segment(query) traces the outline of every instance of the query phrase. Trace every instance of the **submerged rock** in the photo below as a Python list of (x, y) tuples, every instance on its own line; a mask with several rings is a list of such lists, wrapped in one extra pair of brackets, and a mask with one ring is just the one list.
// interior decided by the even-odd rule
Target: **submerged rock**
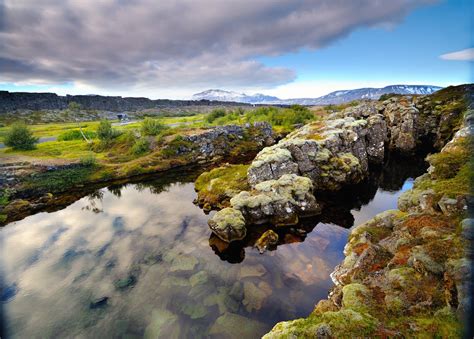
[(225, 313), (216, 320), (210, 329), (209, 334), (214, 337), (221, 338), (252, 338), (264, 333), (267, 329), (266, 325), (262, 323), (252, 319), (244, 317), (240, 315), (232, 313)]
[(152, 312), (151, 319), (149, 324), (145, 330), (144, 338), (180, 338), (180, 329), (178, 316), (172, 313), (166, 309), (154, 309)]
[(172, 262), (170, 269), (171, 272), (182, 271), (192, 271), (198, 263), (198, 260), (194, 257), (186, 255), (179, 255), (173, 259)]
[(260, 253), (264, 253), (269, 247), (274, 246), (278, 243), (279, 238), (277, 233), (272, 230), (267, 230), (269, 231), (264, 232), (256, 242), (255, 245), (259, 251)]
[(107, 305), (108, 301), (109, 298), (105, 296), (103, 297), (102, 297), (95, 299), (90, 302), (89, 308), (91, 309), (95, 309), (104, 307)]
[(266, 282), (262, 281), (258, 284), (258, 286), (251, 282), (246, 281), (244, 284), (244, 295), (243, 306), (244, 304), (246, 309), (249, 313), (255, 310), (260, 310), (266, 300), (272, 293), (271, 287)]
[(133, 287), (136, 284), (137, 280), (135, 276), (131, 275), (128, 276), (128, 277), (121, 279), (116, 280), (114, 283), (114, 285), (117, 289), (122, 290)]
[(265, 275), (266, 271), (265, 267), (260, 264), (256, 264), (258, 265), (247, 266), (249, 265), (243, 265), (240, 269), (239, 278), (242, 279), (248, 277), (260, 277), (264, 275)]
[(199, 303), (188, 303), (183, 305), (182, 305), (180, 309), (182, 313), (188, 316), (192, 319), (199, 319), (205, 317), (208, 313), (208, 308)]

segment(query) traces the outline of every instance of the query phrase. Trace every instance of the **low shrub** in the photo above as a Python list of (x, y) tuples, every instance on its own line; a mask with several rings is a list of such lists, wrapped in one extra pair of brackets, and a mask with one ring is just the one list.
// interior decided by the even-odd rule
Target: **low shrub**
[(212, 123), (217, 119), (225, 116), (226, 115), (226, 111), (225, 110), (221, 108), (216, 108), (218, 109), (215, 109), (210, 113), (207, 115), (206, 120), (208, 123)]
[(80, 158), (80, 161), (81, 165), (91, 167), (96, 165), (97, 164), (97, 160), (94, 154), (92, 153), (89, 154), (84, 156)]
[(166, 126), (159, 121), (148, 117), (143, 120), (143, 121), (141, 125), (141, 130), (142, 134), (150, 136), (155, 136), (159, 134), (168, 127), (166, 127)]
[(131, 149), (132, 154), (136, 155), (140, 155), (146, 153), (150, 150), (150, 145), (147, 139), (137, 139)]
[(106, 142), (111, 140), (115, 138), (120, 135), (120, 132), (112, 128), (110, 121), (106, 120), (102, 120), (99, 125), (97, 129), (97, 136), (101, 141), (105, 141)]
[(6, 134), (4, 138), (4, 144), (9, 147), (11, 147), (16, 150), (31, 150), (35, 148), (39, 138), (34, 137), (32, 133), (26, 125), (19, 123), (13, 124)]

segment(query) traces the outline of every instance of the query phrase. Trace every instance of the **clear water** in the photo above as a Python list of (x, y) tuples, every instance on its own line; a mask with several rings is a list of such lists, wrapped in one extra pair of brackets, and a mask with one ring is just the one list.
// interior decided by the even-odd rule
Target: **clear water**
[(254, 229), (244, 241), (227, 246), (212, 235), (207, 226), (208, 216), (192, 203), (195, 196), (193, 184), (186, 178), (157, 180), (99, 189), (56, 212), (36, 214), (0, 229), (3, 321), (7, 336), (18, 338), (33, 338), (79, 337), (83, 338), (134, 337), (258, 337), (271, 329), (276, 322), (308, 315), (318, 300), (325, 298), (332, 285), (329, 274), (343, 258), (342, 252), (351, 226), (362, 223), (382, 211), (395, 207), (400, 192), (409, 188), (418, 169), (404, 173), (390, 169), (376, 173), (371, 180), (327, 199), (327, 213), (316, 219), (305, 220), (299, 227), (279, 230), (280, 244), (272, 250), (261, 254), (251, 245), (265, 229)]

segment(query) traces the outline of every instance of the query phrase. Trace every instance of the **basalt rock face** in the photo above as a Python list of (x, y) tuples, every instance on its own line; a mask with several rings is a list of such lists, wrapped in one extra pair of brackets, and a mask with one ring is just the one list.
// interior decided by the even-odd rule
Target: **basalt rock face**
[(425, 96), (394, 96), (382, 102), (369, 101), (347, 109), (340, 113), (336, 113), (332, 117), (345, 117), (349, 116), (359, 119), (366, 119), (376, 114), (382, 115), (387, 127), (388, 149), (405, 153), (410, 153), (427, 143), (439, 150), (451, 139), (461, 124), (463, 113), (466, 109), (474, 91), (474, 84), (446, 88), (434, 94)]
[[(215, 102), (207, 100), (194, 101), (192, 100), (171, 100), (163, 99), (153, 100), (146, 98), (138, 98), (114, 96), (86, 95), (75, 95), (59, 96), (53, 93), (31, 93), (0, 91), (0, 113), (14, 111), (19, 109), (38, 110), (45, 110), (66, 109), (71, 101), (78, 103), (85, 109), (113, 111), (115, 112), (128, 111), (136, 111), (155, 108), (166, 107), (197, 106), (221, 106), (224, 102)], [(240, 103), (226, 102), (225, 105), (232, 106), (245, 105)]]
[(382, 102), (367, 101), (338, 113), (331, 114), (325, 121), (309, 124), (290, 134), (276, 145), (262, 150), (257, 156), (248, 170), (248, 182), (253, 186), (260, 182), (271, 179), (277, 179), (284, 174), (295, 174), (310, 178), (314, 183), (316, 189), (327, 190), (335, 190), (346, 184), (357, 183), (367, 175), (369, 163), (383, 163), (386, 150), (409, 154), (427, 144), (439, 149), (451, 139), (461, 124), (463, 111), (466, 107), (466, 94), (474, 89), (473, 85), (444, 89), (431, 96), (414, 97), (406, 96), (396, 96)]
[(378, 163), (383, 161), (386, 128), (385, 123), (381, 116), (375, 115), (366, 120), (349, 117), (325, 121), (323, 125), (319, 123), (309, 124), (294, 132), (276, 145), (263, 149), (254, 160), (248, 170), (248, 182), (253, 186), (265, 180), (274, 180), (285, 174), (293, 174), (308, 177), (314, 182), (315, 188), (334, 190), (347, 183), (356, 183), (362, 180), (368, 172), (369, 160)]
[(206, 129), (179, 137), (179, 140), (171, 141), (166, 147), (166, 152), (172, 155), (188, 155), (193, 156), (195, 161), (208, 161), (219, 157), (236, 156), (236, 157), (246, 155), (240, 153), (256, 152), (264, 147), (275, 143), (274, 134), (271, 125), (266, 122), (257, 122), (252, 124), (247, 124), (243, 126), (233, 125), (229, 125)]
[[(470, 312), (472, 287), (472, 219), (466, 219), (467, 205), (471, 200), (469, 164), (472, 153), (473, 121), (468, 111), (466, 115), (465, 124), (439, 153), (428, 157), (431, 166), (428, 172), (415, 180), (414, 187), (399, 198), (399, 210), (385, 211), (367, 222), (352, 229), (348, 242), (344, 249), (345, 260), (336, 267), (331, 276), (335, 284), (327, 300), (321, 300), (308, 318), (278, 323), (264, 338), (313, 337), (323, 334), (328, 337), (462, 337), (462, 324), (469, 320), (463, 317)], [(449, 171), (444, 171), (445, 163), (449, 164)]]
[(222, 126), (203, 131), (199, 133), (184, 136), (183, 139), (193, 145), (193, 148), (197, 148), (200, 158), (207, 158), (217, 156), (223, 156), (229, 152), (230, 148), (241, 142), (246, 141), (254, 143), (258, 147), (262, 147), (271, 145), (275, 142), (274, 135), (271, 125), (266, 122), (257, 122), (253, 124), (247, 124), (243, 126), (233, 125)]
[(226, 208), (216, 213), (209, 221), (209, 225), (212, 231), (224, 241), (229, 242), (242, 239), (242, 234), (247, 233), (242, 231), (242, 228), (246, 230), (246, 225), (256, 225), (265, 223), (269, 223), (279, 226), (298, 224), (299, 217), (315, 215), (321, 213), (321, 208), (312, 193), (313, 187), (310, 179), (292, 174), (285, 174), (277, 180), (269, 180), (258, 184), (250, 191), (242, 191), (230, 200), (231, 208)]
[(244, 191), (233, 197), (230, 202), (234, 209), (241, 211), (247, 222), (251, 224), (260, 224), (269, 222), (277, 226), (282, 225), (298, 224), (298, 216), (310, 216), (320, 213), (320, 207), (312, 193), (313, 186), (310, 179), (292, 174), (285, 174), (277, 180), (270, 180), (257, 184), (251, 192)]
[[(358, 183), (368, 176), (370, 164), (382, 164), (387, 150), (410, 154), (428, 142), (431, 146), (444, 145), (461, 125), (462, 117), (466, 104), (464, 97), (469, 86), (462, 86), (452, 93), (453, 89), (442, 90), (434, 96), (422, 97), (394, 97), (382, 102), (365, 102), (361, 104), (330, 115), (323, 121), (310, 123), (291, 133), (277, 144), (266, 148), (259, 152), (249, 167), (247, 173), (247, 180), (254, 192), (243, 192), (233, 198), (232, 207), (241, 210), (248, 224), (267, 222), (280, 225), (292, 225), (299, 215), (303, 217), (306, 211), (300, 210), (295, 206), (270, 204), (267, 194), (263, 193), (261, 187), (277, 182), (282, 178), (309, 178), (314, 190), (338, 190), (347, 185)], [(303, 200), (312, 207), (318, 205), (311, 190), (307, 191)], [(302, 180), (290, 180), (288, 185), (299, 184)], [(452, 202), (446, 200), (446, 209), (451, 208)], [(311, 208), (313, 214), (318, 213), (318, 208)], [(271, 192), (279, 191), (274, 186)], [(285, 191), (292, 191), (287, 185)], [(450, 126), (450, 134), (445, 126)]]

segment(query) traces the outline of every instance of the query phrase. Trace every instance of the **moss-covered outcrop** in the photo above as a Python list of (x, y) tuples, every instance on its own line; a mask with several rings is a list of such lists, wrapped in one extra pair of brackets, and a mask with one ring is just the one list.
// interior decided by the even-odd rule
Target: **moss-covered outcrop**
[(221, 209), (230, 206), (230, 199), (241, 191), (250, 189), (247, 180), (247, 173), (248, 165), (242, 164), (233, 165), (231, 164), (225, 164), (225, 165), (203, 173), (195, 180), (195, 189), (198, 194), (196, 202), (206, 210), (215, 209)]
[[(406, 192), (399, 200), (400, 210), (386, 211), (352, 230), (344, 251), (345, 259), (331, 275), (335, 285), (327, 299), (319, 302), (312, 313), (307, 318), (279, 323), (263, 338), (322, 337), (350, 338), (357, 337), (436, 337), (457, 338), (462, 336), (464, 316), (470, 305), (472, 252), (468, 249), (472, 240), (472, 219), (464, 219), (467, 215), (466, 208), (472, 182), (467, 178), (459, 179), (455, 190), (444, 182), (463, 175), (463, 170), (470, 162), (472, 123), (466, 118), (466, 127), (457, 132), (453, 140), (444, 147), (440, 153), (428, 157), (431, 167), (429, 172), (416, 180), (414, 188)], [(453, 171), (447, 170), (447, 163)]]
[(312, 194), (313, 186), (310, 179), (292, 174), (285, 174), (277, 180), (270, 180), (259, 183), (251, 191), (243, 191), (231, 198), (230, 201), (231, 208), (226, 208), (215, 215), (209, 221), (210, 228), (222, 239), (226, 241), (241, 240), (240, 236), (232, 237), (226, 236), (229, 229), (235, 228), (236, 234), (240, 234), (241, 225), (240, 220), (231, 219), (236, 221), (234, 226), (230, 220), (226, 225), (226, 230), (224, 236), (220, 234), (220, 230), (214, 226), (219, 223), (224, 211), (227, 215), (233, 211), (243, 216), (245, 222), (249, 227), (267, 222), (276, 226), (284, 226), (297, 224), (300, 216), (309, 216), (319, 214), (321, 210), (320, 206)]

